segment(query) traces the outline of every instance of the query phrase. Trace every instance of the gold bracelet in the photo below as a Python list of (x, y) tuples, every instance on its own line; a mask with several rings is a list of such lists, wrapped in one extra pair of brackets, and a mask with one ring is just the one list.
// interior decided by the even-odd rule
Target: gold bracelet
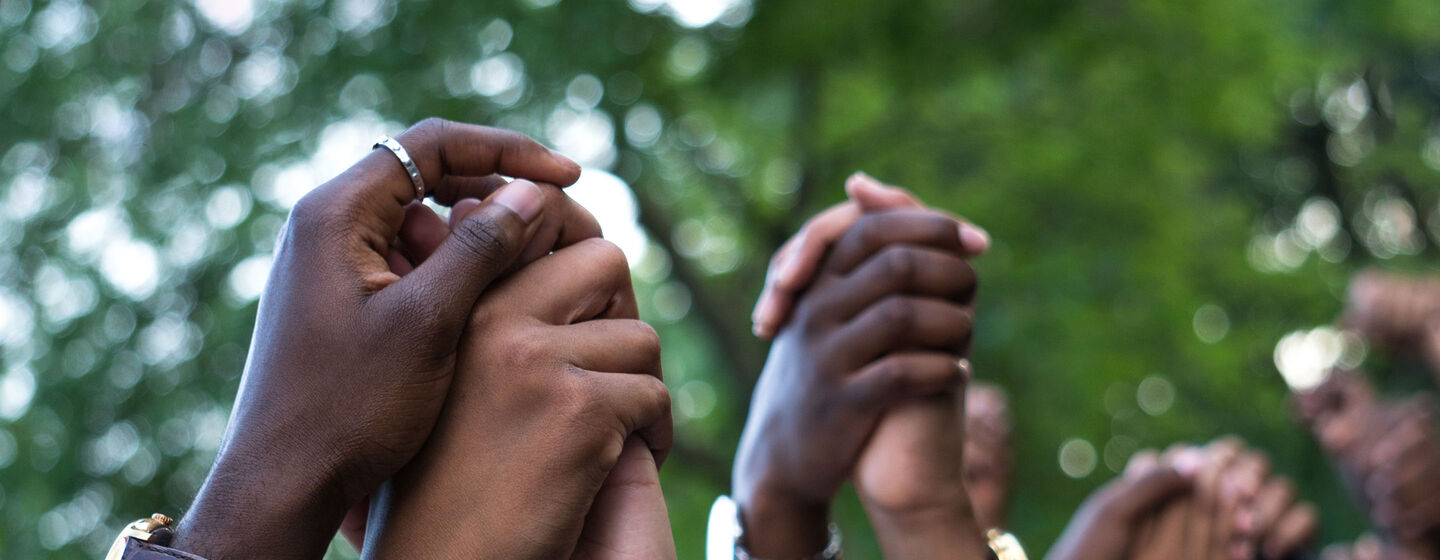
[(991, 529), (986, 532), (987, 544), (997, 560), (1029, 560), (1019, 541), (1013, 534), (997, 529)]

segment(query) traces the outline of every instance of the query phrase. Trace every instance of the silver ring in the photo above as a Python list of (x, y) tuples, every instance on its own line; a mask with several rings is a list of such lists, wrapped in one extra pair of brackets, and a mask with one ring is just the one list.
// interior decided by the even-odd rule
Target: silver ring
[(423, 200), (425, 196), (425, 186), (419, 170), (414, 161), (402, 145), (394, 139), (388, 136), (383, 136), (372, 145), (372, 149), (382, 147), (387, 149), (394, 154), (404, 167), (412, 182), (417, 200)]

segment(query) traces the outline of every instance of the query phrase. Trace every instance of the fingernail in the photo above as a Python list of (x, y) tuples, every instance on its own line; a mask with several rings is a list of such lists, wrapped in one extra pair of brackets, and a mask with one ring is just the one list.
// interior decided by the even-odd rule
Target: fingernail
[(987, 250), (990, 245), (990, 238), (987, 232), (980, 228), (969, 223), (962, 222), (959, 227), (959, 231), (960, 239), (964, 248), (969, 251), (978, 253)]
[(496, 204), (507, 208), (514, 212), (527, 224), (533, 221), (539, 214), (543, 206), (543, 194), (536, 184), (523, 180), (515, 180), (503, 187), (493, 195), (491, 200)]
[(957, 360), (956, 364), (960, 374), (960, 379), (963, 383), (967, 383), (971, 380), (973, 373), (971, 364), (967, 358), (961, 358)]

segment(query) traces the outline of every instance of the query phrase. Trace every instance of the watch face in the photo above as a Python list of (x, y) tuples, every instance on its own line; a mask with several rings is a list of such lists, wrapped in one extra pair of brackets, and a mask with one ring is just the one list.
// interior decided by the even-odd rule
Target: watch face
[(716, 499), (709, 514), (706, 544), (706, 560), (735, 560), (735, 543), (742, 533), (742, 529), (739, 522), (738, 509), (734, 501), (727, 496), (723, 495)]

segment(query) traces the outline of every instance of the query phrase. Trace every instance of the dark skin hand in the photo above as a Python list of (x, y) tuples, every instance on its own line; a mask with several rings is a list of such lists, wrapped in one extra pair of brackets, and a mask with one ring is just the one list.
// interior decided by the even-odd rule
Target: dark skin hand
[(973, 314), (967, 304), (975, 290), (974, 273), (965, 259), (958, 221), (941, 213), (911, 209), (867, 214), (837, 240), (819, 268), (818, 277), (795, 308), (794, 320), (780, 331), (756, 389), (736, 463), (733, 486), (746, 531), (745, 546), (756, 557), (802, 557), (824, 548), (829, 501), (849, 476), (880, 416), (896, 402), (936, 395), (955, 395), (965, 377), (957, 361), (968, 346)]
[[(657, 466), (652, 453), (639, 437), (633, 436), (626, 440), (625, 448), (600, 489), (585, 519), (585, 525), (572, 558), (591, 560), (639, 560), (673, 558), (675, 553), (667, 509), (661, 489)], [(479, 199), (464, 199), (453, 204), (449, 225), (425, 205), (417, 204), (408, 205), (398, 244), (390, 253), (391, 269), (402, 276), (433, 254), (465, 216), (482, 203)], [(365, 501), (351, 509), (340, 531), (358, 552), (363, 549), (369, 502)], [(589, 216), (585, 210), (577, 208), (572, 211), (576, 216)]]
[(1167, 500), (1180, 496), (1192, 488), (1194, 469), (1198, 466), (1194, 460), (1183, 461), (1178, 465), (1162, 464), (1152, 456), (1137, 455), (1122, 477), (1113, 480), (1093, 493), (1079, 508), (1065, 530), (1045, 558), (1052, 560), (1121, 560), (1134, 554), (1140, 559), (1139, 541), (1147, 524)]
[[(475, 303), (491, 282), (522, 257), (521, 252), (544, 230), (558, 243), (567, 236), (565, 205), (530, 182), (516, 182), (466, 219), (430, 260), (402, 279), (386, 263), (414, 190), (393, 154), (377, 149), (339, 176), (311, 192), (296, 205), (278, 243), (272, 273), (260, 305), (255, 334), (227, 434), (208, 478), (177, 529), (175, 547), (210, 558), (319, 558), (348, 510), (406, 464), (428, 438), (449, 388), (461, 336)], [(493, 191), (496, 172), (567, 186), (578, 178), (579, 167), (519, 133), (427, 119), (398, 137), (417, 163), (436, 200), (445, 203)]]
[(1372, 517), (1377, 525), (1393, 536), (1397, 546), (1420, 556), (1433, 556), (1440, 551), (1440, 501), (1440, 436), (1435, 428), (1432, 401), (1426, 394), (1387, 407), (1383, 414), (1385, 419), (1377, 424), (1386, 428), (1381, 434), (1375, 434), (1367, 451), (1363, 492), (1371, 505)]
[(1434, 427), (1432, 398), (1424, 394), (1399, 402), (1381, 402), (1365, 377), (1353, 372), (1336, 372), (1317, 388), (1294, 395), (1297, 408), (1338, 468), (1359, 504), (1370, 512), (1371, 518), (1391, 542), (1387, 545), (1416, 557), (1431, 557), (1440, 552), (1440, 512), (1435, 504), (1440, 495), (1440, 436)]
[[(659, 497), (654, 469), (631, 469), (649, 459), (635, 454), (623, 470), (615, 470), (630, 437), (637, 436), (650, 447), (637, 450), (662, 459), (672, 440), (668, 392), (660, 378), (659, 341), (653, 329), (638, 320), (626, 259), (615, 245), (592, 238), (542, 257), (491, 288), (475, 307), (461, 343), (455, 380), (434, 431), (415, 459), (379, 491), (371, 506), (365, 558), (382, 558), (616, 558), (611, 535), (626, 528), (614, 516), (591, 510), (593, 505), (614, 511), (656, 512), (655, 505), (599, 495), (613, 474), (610, 486), (625, 490), (631, 482), (648, 481), (651, 497)], [(665, 543), (649, 542), (647, 550), (665, 549)], [(667, 531), (648, 535), (669, 538)]]
[[(765, 284), (752, 313), (753, 331), (760, 338), (771, 339), (791, 317), (798, 294), (808, 287), (818, 272), (822, 259), (837, 240), (865, 214), (898, 209), (920, 209), (925, 207), (911, 192), (883, 183), (862, 172), (856, 172), (846, 180), (845, 188), (850, 200), (831, 207), (808, 219), (800, 230), (777, 250), (768, 267)], [(966, 256), (976, 256), (986, 251), (990, 244), (988, 232), (958, 217), (961, 224), (961, 237)]]

